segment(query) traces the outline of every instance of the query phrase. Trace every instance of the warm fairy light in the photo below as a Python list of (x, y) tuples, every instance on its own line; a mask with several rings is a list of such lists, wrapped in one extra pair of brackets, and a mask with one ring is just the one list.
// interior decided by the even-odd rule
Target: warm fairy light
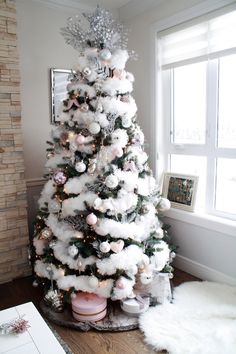
[(107, 282), (105, 279), (104, 281), (100, 281), (99, 284), (100, 289), (101, 288), (105, 288), (107, 286)]
[(61, 268), (58, 270), (59, 276), (64, 276), (65, 274), (65, 270)]
[(72, 131), (70, 131), (68, 135), (69, 140), (73, 139), (75, 135), (76, 134)]

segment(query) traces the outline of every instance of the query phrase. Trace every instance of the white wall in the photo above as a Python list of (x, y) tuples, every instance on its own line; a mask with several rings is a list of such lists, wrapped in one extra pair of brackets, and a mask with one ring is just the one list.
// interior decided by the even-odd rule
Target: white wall
[[(171, 231), (174, 243), (179, 246), (178, 256), (176, 262), (178, 267), (204, 279), (227, 282), (236, 284), (236, 264), (234, 255), (236, 248), (236, 222), (234, 235), (229, 235), (221, 231), (212, 230), (211, 228), (200, 226), (201, 222), (195, 226), (191, 223), (178, 220), (173, 217), (166, 218), (166, 222), (172, 226)], [(154, 149), (155, 135), (152, 124), (152, 103), (153, 99), (152, 94), (153, 87), (151, 77), (155, 75), (153, 66), (151, 64), (153, 51), (150, 40), (151, 34), (151, 28), (153, 24), (160, 21), (164, 22), (168, 17), (173, 16), (194, 6), (205, 2), (198, 0), (165, 0), (159, 4), (159, 6), (127, 22), (131, 30), (129, 42), (129, 48), (134, 49), (139, 55), (139, 60), (136, 62), (130, 62), (128, 68), (135, 75), (135, 90), (134, 94), (138, 108), (138, 118), (141, 126), (145, 134), (146, 140), (151, 148), (149, 148), (151, 166), (154, 168), (155, 162)], [(216, 0), (214, 0), (210, 3), (220, 3)]]
[(59, 33), (61, 27), (66, 24), (66, 19), (74, 14), (72, 10), (64, 11), (29, 0), (21, 0), (16, 2), (17, 6), (18, 30), (18, 37), (20, 60), (21, 84), (22, 117), (26, 179), (41, 177), (43, 174), (46, 155), (45, 151), (46, 147), (46, 140), (48, 140), (51, 128), (50, 121), (50, 101), (49, 78), (49, 69), (53, 67), (69, 69), (76, 63), (76, 51), (71, 47), (65, 44), (63, 37)]

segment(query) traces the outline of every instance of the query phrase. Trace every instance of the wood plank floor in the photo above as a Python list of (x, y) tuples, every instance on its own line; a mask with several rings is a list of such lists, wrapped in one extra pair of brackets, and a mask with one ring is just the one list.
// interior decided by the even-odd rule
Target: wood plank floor
[[(52, 327), (56, 329), (59, 334), (72, 350), (74, 354), (154, 354), (158, 353), (144, 343), (144, 338), (141, 332), (137, 330), (115, 333), (104, 333), (93, 331), (83, 332), (61, 327), (51, 323)], [(32, 287), (32, 280), (30, 276), (26, 278), (18, 279), (8, 283), (0, 285), (0, 310), (27, 302), (32, 301), (39, 310), (39, 301), (41, 300), (42, 294), (41, 289)], [(174, 274), (173, 285), (176, 286), (184, 282), (189, 281), (198, 280), (197, 278), (186, 273), (176, 269)]]

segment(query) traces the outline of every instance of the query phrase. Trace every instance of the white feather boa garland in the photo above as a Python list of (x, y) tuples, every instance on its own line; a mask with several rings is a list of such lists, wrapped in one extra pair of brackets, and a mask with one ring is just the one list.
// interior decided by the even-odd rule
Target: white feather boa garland
[(64, 217), (71, 216), (75, 216), (76, 214), (76, 210), (86, 210), (85, 203), (85, 202), (89, 204), (88, 205), (92, 207), (97, 196), (95, 193), (87, 191), (82, 193), (78, 196), (73, 198), (69, 198), (63, 201), (62, 206), (62, 216)]
[(115, 254), (115, 253), (106, 258), (97, 260), (96, 264), (99, 271), (102, 275), (110, 275), (115, 274), (118, 269), (120, 269), (125, 270), (128, 274), (131, 267), (132, 269), (134, 264), (135, 265), (141, 262), (143, 258), (143, 250), (139, 247), (135, 245), (130, 245), (124, 249), (120, 252)]
[(105, 213), (108, 209), (110, 214), (114, 215), (120, 213), (122, 214), (137, 205), (138, 197), (137, 195), (131, 192), (127, 192), (123, 189), (121, 189), (118, 193), (117, 198), (111, 198), (111, 197), (106, 199), (96, 198), (94, 204), (94, 208), (104, 213)]
[(81, 270), (79, 271), (84, 271), (87, 265), (91, 265), (95, 263), (96, 261), (96, 257), (92, 256), (84, 258), (80, 256), (78, 259), (75, 259), (68, 254), (68, 250), (69, 244), (59, 241), (58, 241), (53, 248), (53, 252), (56, 258), (62, 262), (62, 264), (67, 264), (70, 269)]
[(135, 102), (133, 98), (130, 96), (129, 98), (129, 102), (123, 102), (118, 99), (119, 98), (111, 97), (113, 98), (107, 97), (102, 97), (101, 96), (100, 101), (106, 114), (111, 114), (118, 117), (119, 116), (125, 116), (128, 118), (132, 119), (135, 115), (137, 111), (137, 107)]
[(140, 240), (142, 235), (143, 235), (143, 231), (140, 225), (138, 225), (134, 222), (130, 223), (121, 223), (121, 222), (106, 218), (102, 218), (104, 219), (100, 219), (94, 227), (95, 232), (101, 236), (105, 236), (109, 234), (114, 238), (120, 238), (125, 239), (132, 238), (137, 241), (139, 241)]
[(87, 190), (86, 185), (88, 183), (93, 183), (95, 179), (95, 176), (88, 175), (86, 172), (79, 177), (74, 177), (69, 179), (64, 186), (64, 189), (65, 193), (70, 194), (78, 194), (86, 190)]
[(91, 276), (83, 276), (67, 275), (69, 276), (65, 276), (62, 278), (58, 278), (57, 283), (58, 287), (61, 289), (65, 290), (69, 288), (73, 287), (77, 290), (83, 291), (86, 292), (91, 292), (103, 297), (107, 298), (111, 296), (111, 292), (113, 285), (113, 279), (108, 279), (103, 281), (99, 281), (96, 286), (90, 285), (92, 284), (90, 280), (95, 277)]
[(112, 78), (108, 78), (102, 83), (101, 90), (102, 92), (111, 96), (115, 96), (117, 94), (123, 94), (132, 92), (133, 88), (133, 86), (131, 82), (129, 80), (125, 79), (119, 80), (121, 79)]
[(57, 168), (59, 164), (64, 164), (66, 158), (70, 158), (72, 157), (72, 153), (69, 151), (65, 151), (61, 153), (58, 153), (54, 156), (50, 157), (47, 161), (45, 165), (46, 168)]
[(54, 235), (60, 240), (64, 242), (70, 241), (71, 238), (83, 238), (83, 233), (74, 229), (67, 223), (62, 221), (58, 221), (58, 219), (56, 215), (50, 214), (45, 222), (47, 226), (51, 229)]
[(53, 195), (56, 191), (56, 186), (53, 180), (51, 179), (45, 183), (45, 184), (42, 190), (40, 197), (38, 201), (39, 208), (45, 207), (45, 203), (49, 203)]

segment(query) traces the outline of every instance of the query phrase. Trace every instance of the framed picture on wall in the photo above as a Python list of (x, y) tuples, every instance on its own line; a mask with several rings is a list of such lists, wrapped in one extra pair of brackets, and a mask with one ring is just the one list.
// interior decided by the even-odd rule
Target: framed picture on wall
[(62, 101), (66, 99), (67, 97), (67, 85), (69, 82), (69, 75), (71, 74), (71, 70), (63, 69), (57, 69), (54, 68), (50, 69), (50, 75), (51, 97), (51, 124), (55, 124), (59, 123), (59, 111)]
[(198, 176), (189, 175), (185, 175), (172, 173), (165, 173), (163, 183), (163, 189), (162, 193), (165, 198), (169, 199), (172, 207), (181, 209), (189, 211), (193, 211), (195, 206), (196, 197), (198, 181)]

